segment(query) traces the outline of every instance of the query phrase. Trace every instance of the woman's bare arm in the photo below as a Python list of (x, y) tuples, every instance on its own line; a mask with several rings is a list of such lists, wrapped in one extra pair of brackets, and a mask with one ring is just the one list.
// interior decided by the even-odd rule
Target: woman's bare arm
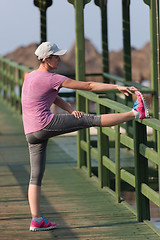
[(135, 91), (138, 90), (134, 87), (129, 87), (121, 86), (113, 84), (109, 84), (96, 82), (88, 82), (78, 81), (67, 78), (62, 84), (62, 88), (63, 87), (74, 89), (80, 90), (93, 91), (105, 91), (114, 90), (118, 90), (128, 96), (130, 92), (131, 95), (133, 93), (130, 91)]
[(58, 105), (57, 106), (70, 113), (72, 113), (74, 110), (70, 104), (64, 101), (61, 97), (57, 96), (56, 101), (55, 99), (54, 104)]
[(63, 100), (61, 97), (57, 96), (56, 100), (54, 101), (54, 105), (55, 104), (59, 107), (68, 112), (72, 114), (77, 118), (79, 118), (84, 114), (81, 112), (73, 109), (71, 105)]

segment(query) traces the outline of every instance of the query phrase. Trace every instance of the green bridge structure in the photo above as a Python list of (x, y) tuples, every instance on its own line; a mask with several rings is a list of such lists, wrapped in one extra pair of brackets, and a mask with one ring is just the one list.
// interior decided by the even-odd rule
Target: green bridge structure
[[(48, 148), (46, 170), (43, 182), (41, 204), (44, 215), (48, 218), (57, 222), (59, 228), (50, 232), (32, 233), (28, 231), (31, 218), (27, 200), (27, 188), (30, 170), (28, 149), (24, 134), (21, 113), (21, 91), (25, 73), (33, 70), (0, 56), (0, 197), (0, 239), (6, 240), (13, 239), (53, 239), (70, 240), (79, 239), (92, 240), (115, 239), (119, 240), (138, 239), (160, 239), (160, 231), (151, 221), (151, 211), (150, 204), (154, 204), (159, 212), (160, 202), (160, 194), (159, 190), (160, 182), (160, 107), (159, 42), (159, 0), (139, 0), (147, 5), (150, 13), (150, 36), (151, 88), (145, 87), (137, 83), (132, 82), (132, 74), (130, 32), (130, 0), (122, 0), (123, 48), (123, 78), (109, 73), (108, 31), (107, 12), (108, 0), (94, 0), (95, 7), (99, 7), (101, 15), (102, 51), (103, 70), (98, 74), (90, 74), (93, 78), (99, 74), (106, 83), (114, 82), (122, 85), (135, 86), (143, 93), (152, 95), (152, 107), (150, 111), (151, 118), (142, 120), (136, 120), (113, 127), (96, 128), (96, 135), (92, 135), (90, 129), (81, 130), (74, 136), (67, 135), (51, 139)], [(96, 114), (130, 111), (133, 104), (131, 97), (123, 98), (116, 91), (104, 92), (87, 92), (77, 90), (76, 95), (77, 109), (90, 114), (90, 103), (96, 103)], [(75, 12), (75, 24), (76, 42), (75, 46), (76, 60), (75, 78), (82, 81), (86, 79), (85, 68), (84, 11), (85, 5), (89, 4), (90, 0), (68, 0), (68, 4), (73, 4)], [(46, 29), (46, 12), (48, 7), (54, 7), (53, 1), (35, 0), (33, 4), (40, 9), (41, 35), (41, 42), (47, 40)], [(135, 207), (128, 204), (122, 197), (123, 190), (131, 190), (135, 195)], [(60, 93), (64, 97), (69, 97), (68, 93)], [(125, 164), (129, 160), (130, 166)], [(152, 134), (147, 133), (149, 128)]]

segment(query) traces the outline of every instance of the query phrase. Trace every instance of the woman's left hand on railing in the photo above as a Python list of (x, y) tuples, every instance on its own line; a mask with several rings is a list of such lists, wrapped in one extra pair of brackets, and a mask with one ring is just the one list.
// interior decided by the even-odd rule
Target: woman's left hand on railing
[(126, 86), (128, 87), (124, 86), (119, 86), (117, 87), (120, 92), (127, 96), (129, 96), (129, 94), (134, 94), (132, 93), (139, 90), (133, 86), (130, 87)]

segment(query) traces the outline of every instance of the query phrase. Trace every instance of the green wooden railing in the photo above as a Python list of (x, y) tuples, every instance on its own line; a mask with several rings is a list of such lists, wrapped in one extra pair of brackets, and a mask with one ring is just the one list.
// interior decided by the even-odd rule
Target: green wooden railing
[[(126, 129), (126, 134), (120, 133), (120, 126), (116, 126), (115, 129), (109, 128), (98, 128), (98, 136), (96, 145), (92, 140), (89, 129), (79, 131), (77, 136), (78, 142), (78, 167), (87, 166), (88, 175), (91, 176), (93, 168), (92, 165), (91, 157), (94, 157), (98, 163), (98, 178), (101, 187), (107, 186), (109, 189), (111, 184), (111, 172), (115, 177), (115, 190), (117, 202), (120, 202), (121, 182), (123, 180), (136, 189), (136, 204), (137, 210), (136, 212), (138, 221), (142, 221), (146, 219), (150, 219), (149, 200), (153, 201), (156, 205), (160, 206), (159, 183), (159, 176), (158, 179), (158, 189), (156, 193), (148, 184), (148, 162), (156, 165), (159, 174), (159, 155), (160, 147), (159, 130), (160, 122), (157, 120), (159, 107), (158, 96), (159, 61), (158, 42), (159, 37), (157, 29), (159, 24), (157, 20), (159, 19), (158, 8), (159, 10), (158, 0), (152, 1), (148, 0), (144, 0), (144, 4), (149, 5), (148, 9), (150, 13), (151, 66), (151, 89), (143, 87), (132, 82), (131, 65), (130, 23), (130, 0), (122, 0), (122, 13), (123, 35), (123, 55), (124, 61), (123, 72), (124, 79), (109, 73), (108, 29), (107, 12), (108, 0), (94, 0), (95, 4), (100, 8), (101, 15), (102, 53), (103, 70), (104, 81), (108, 82), (111, 80), (117, 83), (121, 82), (124, 85), (134, 85), (144, 93), (152, 93), (152, 116), (156, 118), (141, 121), (133, 121), (121, 126)], [(131, 110), (131, 98), (123, 99), (111, 93), (106, 94), (104, 93), (96, 94), (77, 91), (77, 106), (80, 111), (89, 112), (89, 102), (92, 101), (97, 104), (97, 108), (96, 113), (108, 113), (111, 111), (122, 112)], [(84, 61), (85, 57), (84, 44), (84, 14), (83, 16), (84, 3), (87, 4), (87, 1), (83, 0), (69, 0), (67, 1), (73, 4), (74, 2), (75, 14), (76, 52), (76, 80), (85, 80), (85, 70)], [(133, 152), (135, 163), (134, 173), (130, 172), (125, 169), (123, 169), (120, 163), (120, 147), (123, 146)], [(115, 141), (115, 164), (110, 157), (110, 147), (111, 143), (110, 138)], [(151, 127), (153, 131), (152, 139), (150, 140), (146, 132), (146, 128), (147, 126)], [(77, 11), (81, 12), (81, 14), (77, 15)], [(79, 4), (77, 8), (76, 1)]]
[[(97, 160), (98, 166), (98, 179), (100, 187), (110, 187), (111, 181), (110, 173), (114, 174), (115, 182), (115, 193), (117, 202), (121, 202), (121, 181), (125, 182), (134, 188), (136, 193), (136, 201), (137, 217), (138, 221), (149, 220), (150, 216), (149, 200), (150, 200), (160, 207), (160, 195), (159, 191), (160, 181), (160, 177), (158, 177), (158, 190), (154, 191), (148, 183), (149, 176), (148, 171), (148, 162), (154, 166), (156, 165), (159, 174), (160, 168), (160, 121), (154, 118), (150, 118), (142, 121), (133, 120), (133, 135), (129, 136), (125, 133), (120, 132), (120, 127), (119, 125), (114, 128), (102, 127), (104, 128), (97, 128), (97, 144), (92, 144), (91, 137), (89, 129), (81, 130), (79, 135), (78, 150), (78, 167), (86, 166), (89, 177), (92, 175), (92, 157)], [(80, 101), (78, 104), (78, 109), (85, 112), (89, 113), (89, 102), (91, 101), (96, 103), (97, 107), (96, 113), (101, 114), (106, 112), (110, 109), (116, 112), (123, 112), (130, 111), (131, 108), (120, 103), (107, 98), (107, 94), (103, 94), (90, 93), (82, 91), (77, 91)], [(121, 161), (120, 150), (122, 146), (133, 153), (135, 163), (134, 174), (121, 166)], [(147, 126), (153, 129), (157, 132), (158, 138), (156, 149), (153, 149), (153, 145), (147, 134), (146, 128)], [(115, 163), (110, 157), (110, 137), (115, 143)]]
[(21, 113), (21, 91), (24, 79), (24, 77), (25, 73), (29, 72), (32, 70), (28, 68), (18, 64), (15, 62), (14, 62), (2, 57), (0, 57), (0, 93), (1, 97), (9, 102), (13, 108), (14, 108), (19, 112)]

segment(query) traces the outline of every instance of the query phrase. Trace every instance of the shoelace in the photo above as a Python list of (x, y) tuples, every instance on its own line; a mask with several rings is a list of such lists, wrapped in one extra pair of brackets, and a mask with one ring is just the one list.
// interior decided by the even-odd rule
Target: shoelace
[(42, 218), (46, 223), (46, 224), (50, 221), (47, 220), (42, 216)]

